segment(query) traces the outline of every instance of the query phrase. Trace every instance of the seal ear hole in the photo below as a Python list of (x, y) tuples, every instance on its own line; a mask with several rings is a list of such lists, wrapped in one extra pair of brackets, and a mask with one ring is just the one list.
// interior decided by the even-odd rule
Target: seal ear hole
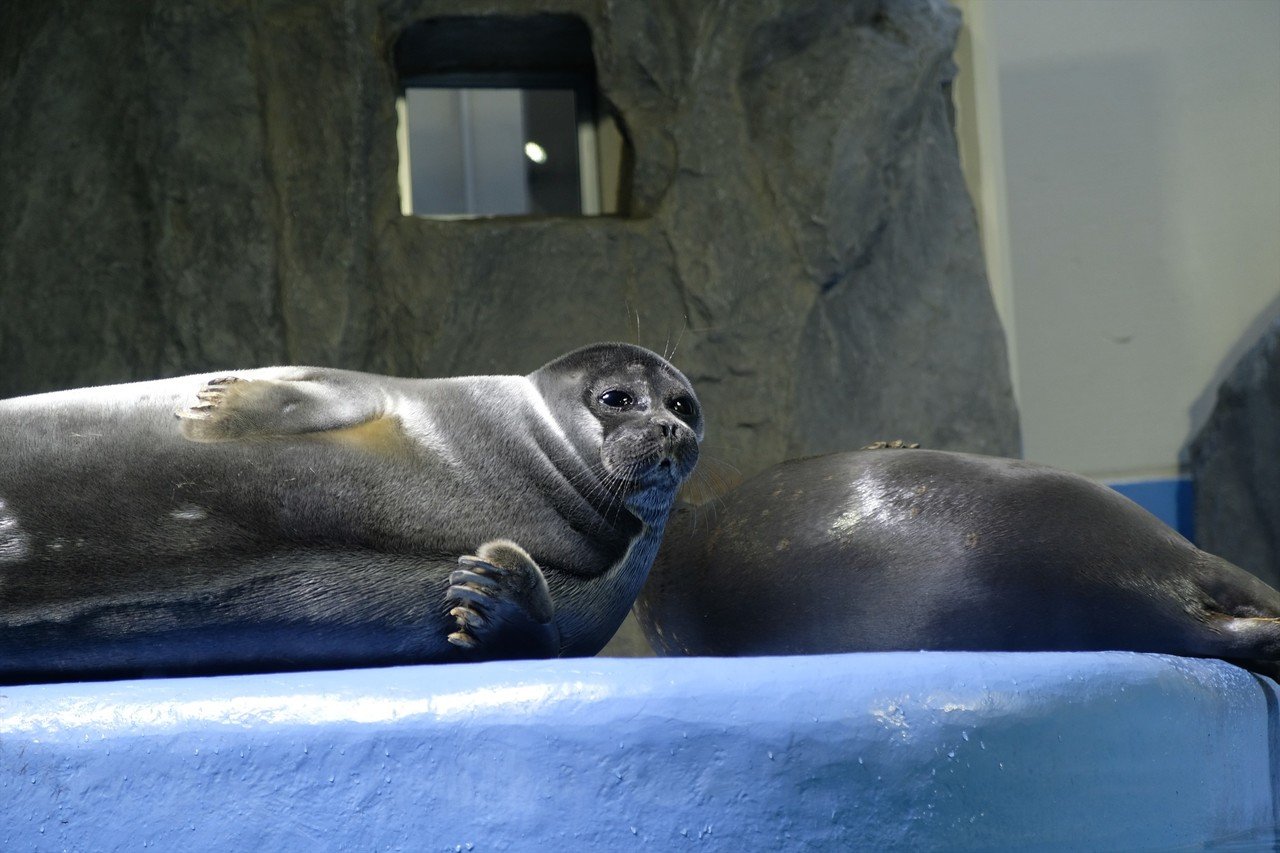
[(635, 401), (634, 397), (629, 392), (624, 389), (609, 389), (599, 395), (598, 400), (607, 407), (618, 409), (627, 409), (634, 405)]
[(690, 422), (696, 418), (698, 414), (697, 406), (690, 397), (682, 395), (671, 400), (668, 404), (668, 408), (682, 420), (686, 422)]

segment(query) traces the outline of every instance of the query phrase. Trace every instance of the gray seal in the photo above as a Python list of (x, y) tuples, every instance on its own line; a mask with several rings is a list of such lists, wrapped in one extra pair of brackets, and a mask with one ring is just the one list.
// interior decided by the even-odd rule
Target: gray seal
[(1257, 661), (1280, 661), (1280, 593), (1241, 569), (1198, 549), (1148, 512), (1113, 490), (1077, 475), (1024, 461), (938, 451), (906, 449), (840, 453), (784, 462), (744, 482), (715, 505), (678, 508), (636, 610), (649, 641), (660, 654), (761, 655), (903, 650), (1048, 651), (1059, 650), (1127, 650)]
[(598, 344), (568, 353), (526, 376), (407, 379), (307, 367), (270, 368), (49, 393), (0, 402), (0, 678), (10, 682), (188, 673), (217, 673), (595, 654), (616, 630), (646, 578), (677, 490), (695, 466), (704, 426), (697, 397), (683, 373), (649, 350), (625, 344)]

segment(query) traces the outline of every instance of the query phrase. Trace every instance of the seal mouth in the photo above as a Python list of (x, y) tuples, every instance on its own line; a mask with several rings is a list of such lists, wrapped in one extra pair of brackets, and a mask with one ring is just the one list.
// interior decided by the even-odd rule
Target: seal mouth
[(646, 459), (642, 458), (633, 461), (630, 474), (624, 478), (640, 490), (656, 487), (678, 487), (689, 475), (693, 466), (692, 462), (675, 450), (670, 450), (651, 455)]
[(672, 448), (662, 453), (649, 468), (646, 476), (643, 476), (639, 479), (654, 479), (668, 482), (676, 486), (682, 483), (689, 475), (693, 466), (687, 459), (683, 459), (677, 448)]
[(633, 432), (608, 443), (601, 455), (604, 469), (610, 478), (616, 482), (629, 484), (632, 489), (648, 489), (656, 487), (677, 488), (690, 475), (698, 456), (697, 443), (691, 440), (692, 434), (655, 436), (651, 433)]

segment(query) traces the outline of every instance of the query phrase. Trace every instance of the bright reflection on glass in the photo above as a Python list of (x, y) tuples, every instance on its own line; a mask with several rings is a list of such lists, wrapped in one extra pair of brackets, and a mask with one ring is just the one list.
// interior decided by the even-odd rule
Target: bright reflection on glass
[(547, 152), (542, 146), (533, 141), (528, 141), (524, 147), (524, 151), (529, 160), (537, 164), (543, 164), (547, 162)]
[(408, 85), (397, 111), (401, 121), (400, 146), (402, 210), (418, 216), (445, 217), (519, 216), (572, 216), (599, 214), (602, 203), (596, 121), (584, 92), (574, 88), (505, 88)]

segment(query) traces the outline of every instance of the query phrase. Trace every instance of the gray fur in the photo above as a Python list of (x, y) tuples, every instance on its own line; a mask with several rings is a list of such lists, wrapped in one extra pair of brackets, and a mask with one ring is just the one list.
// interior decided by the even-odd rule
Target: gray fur
[(1262, 661), (1280, 661), (1280, 593), (1237, 567), (1199, 550), (1153, 516), (1115, 491), (1074, 474), (1018, 460), (933, 451), (885, 449), (814, 457), (782, 463), (744, 483), (713, 506), (678, 509), (636, 610), (648, 639), (661, 654), (736, 655), (895, 650), (1132, 650)]
[[(702, 417), (680, 420), (668, 408), (675, 395), (697, 400), (685, 377), (656, 354), (627, 344), (599, 344), (563, 356), (528, 376), (403, 379), (316, 368), (275, 368), (94, 388), (0, 401), (0, 428), (6, 437), (0, 460), (0, 676), (10, 681), (190, 672), (221, 672), (595, 653), (609, 639), (644, 581), (677, 488), (696, 462)], [(489, 587), (483, 578), (450, 582), (461, 557), (482, 565), (504, 543), (524, 551), (529, 565), (479, 567), (482, 574), (523, 573)], [(600, 391), (620, 384), (632, 390), (637, 405), (619, 412), (598, 403)], [(550, 593), (552, 618), (535, 595), (538, 582)]]

